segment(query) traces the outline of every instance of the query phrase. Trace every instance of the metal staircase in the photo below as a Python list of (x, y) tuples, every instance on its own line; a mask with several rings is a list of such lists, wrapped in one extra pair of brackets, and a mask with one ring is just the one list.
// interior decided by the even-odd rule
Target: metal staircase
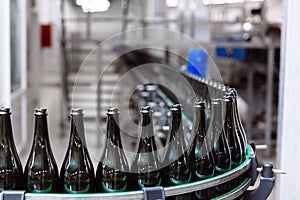
[(88, 138), (93, 138), (93, 146), (101, 146), (102, 142), (99, 138), (100, 131), (106, 126), (103, 124), (106, 114), (106, 110), (111, 104), (112, 99), (111, 95), (114, 89), (115, 90), (114, 86), (117, 82), (120, 76), (115, 71), (115, 65), (106, 65), (111, 62), (112, 56), (115, 53), (110, 50), (112, 48), (108, 45), (104, 46), (100, 44), (100, 41), (79, 39), (75, 37), (68, 40), (67, 54), (67, 58), (70, 64), (67, 76), (68, 96), (69, 101), (68, 104), (68, 111), (73, 107), (79, 107), (84, 109), (85, 125), (85, 130)]
[[(118, 106), (114, 98), (119, 98), (120, 93), (125, 91), (126, 88), (122, 87), (123, 91), (117, 87), (121, 72), (117, 71), (122, 68), (120, 62), (117, 62), (118, 54), (117, 49), (121, 51), (123, 49), (118, 49), (124, 41), (130, 40), (130, 45), (135, 44), (137, 39), (133, 36), (129, 38), (125, 38), (126, 34), (122, 35), (118, 38), (108, 41), (102, 41), (101, 35), (92, 35), (91, 27), (99, 26), (98, 22), (105, 22), (105, 19), (101, 19), (89, 13), (85, 15), (79, 15), (84, 18), (77, 19), (78, 21), (86, 23), (79, 26), (77, 31), (74, 27), (68, 31), (67, 18), (64, 14), (64, 3), (69, 3), (62, 0), (62, 8), (62, 46), (65, 62), (63, 77), (64, 87), (63, 91), (64, 99), (64, 105), (63, 119), (67, 118), (69, 112), (72, 107), (79, 107), (84, 109), (85, 121), (85, 127), (88, 140), (92, 141), (92, 145), (97, 147), (101, 146), (102, 142), (100, 135), (105, 128), (104, 122), (106, 117), (106, 110), (114, 101), (114, 106)], [(120, 31), (126, 31), (128, 28), (128, 22), (131, 22), (132, 28), (141, 26), (139, 18), (145, 16), (136, 16), (143, 13), (129, 15), (129, 0), (122, 0), (121, 10), (122, 8), (121, 17), (109, 18), (110, 22), (117, 21), (120, 26)], [(138, 12), (138, 7), (147, 6), (140, 2), (131, 2), (133, 12)], [(86, 34), (82, 34), (82, 27), (86, 27)], [(62, 127), (68, 127), (68, 124)], [(115, 35), (115, 32), (110, 34)]]

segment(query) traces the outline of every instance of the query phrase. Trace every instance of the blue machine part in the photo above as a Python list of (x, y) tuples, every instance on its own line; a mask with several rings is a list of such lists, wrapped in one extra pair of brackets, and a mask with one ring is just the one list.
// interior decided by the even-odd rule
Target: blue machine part
[(232, 58), (239, 60), (245, 60), (246, 58), (246, 49), (241, 47), (236, 47), (232, 49)]
[(207, 73), (207, 60), (208, 56), (206, 51), (202, 49), (192, 49), (188, 51), (187, 70), (189, 73), (197, 75), (201, 77), (206, 77)]

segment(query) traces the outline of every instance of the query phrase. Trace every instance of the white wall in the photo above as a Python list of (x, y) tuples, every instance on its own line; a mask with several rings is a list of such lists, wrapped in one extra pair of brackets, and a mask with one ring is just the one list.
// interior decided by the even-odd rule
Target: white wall
[(0, 25), (1, 23), (0, 30), (0, 83), (0, 106), (10, 106), (10, 94), (11, 90), (10, 75), (11, 66), (10, 65), (10, 0), (4, 0), (0, 1)]
[(283, 0), (267, 0), (267, 1), (266, 5), (267, 13), (266, 17), (268, 22), (273, 23), (281, 23), (283, 20)]
[(278, 119), (278, 138), (277, 142), (278, 168), (288, 171), (288, 175), (279, 175), (277, 185), (278, 195), (278, 199), (299, 199), (300, 178), (299, 167), (299, 155), (300, 127), (299, 125), (300, 119), (299, 115), (300, 111), (299, 98), (300, 100), (300, 78), (299, 80), (300, 68), (299, 49), (300, 39), (299, 35), (300, 31), (299, 21), (300, 15), (300, 1), (289, 0), (285, 0), (283, 8), (284, 10), (284, 23), (282, 40), (280, 82), (280, 95)]

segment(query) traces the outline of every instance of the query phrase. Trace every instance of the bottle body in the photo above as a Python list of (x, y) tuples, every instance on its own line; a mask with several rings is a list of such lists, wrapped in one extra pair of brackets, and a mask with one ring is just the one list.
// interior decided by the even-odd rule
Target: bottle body
[[(231, 156), (230, 151), (226, 137), (224, 131), (224, 127), (223, 104), (221, 99), (213, 99), (211, 103), (212, 115), (211, 125), (208, 132), (213, 135), (214, 140), (213, 141), (213, 154), (215, 167), (215, 171), (216, 175), (222, 174), (231, 170)], [(221, 195), (231, 190), (231, 184), (227, 183), (216, 186), (216, 192)]]
[[(212, 150), (206, 136), (206, 125), (205, 120), (206, 122), (205, 111), (205, 103), (196, 102), (194, 105), (194, 112), (193, 123), (192, 134), (195, 138), (194, 139), (192, 148), (191, 152), (192, 178), (193, 181), (200, 181), (214, 176), (214, 169), (215, 171), (214, 161), (213, 157)], [(193, 197), (196, 199), (212, 199), (215, 195), (214, 188), (210, 188), (202, 190), (193, 193)]]
[(225, 107), (226, 107), (225, 112), (225, 118), (224, 129), (230, 151), (232, 164), (232, 167), (236, 167), (240, 165), (242, 161), (242, 148), (240, 139), (238, 135), (236, 122), (234, 119), (233, 101), (232, 97), (228, 96), (227, 95), (224, 99)]
[(163, 180), (163, 185), (168, 186), (173, 185), (177, 185), (186, 183), (190, 182), (191, 178), (190, 163), (189, 151), (186, 144), (183, 131), (182, 122), (182, 104), (174, 104), (171, 109), (171, 123), (169, 133), (167, 140), (167, 148), (164, 154), (164, 161), (166, 166), (163, 170), (164, 177)]
[(152, 114), (152, 108), (149, 106), (145, 106), (140, 109), (141, 120), (139, 126), (139, 135), (140, 137), (136, 155), (133, 160), (131, 168), (130, 181), (130, 190), (139, 190), (144, 187), (150, 187), (159, 186), (161, 183), (161, 174), (159, 170), (158, 170), (161, 165), (161, 161), (157, 151), (157, 147), (155, 141), (153, 129)]
[[(185, 184), (190, 182), (192, 176), (190, 163), (189, 150), (185, 141), (183, 129), (182, 112), (182, 104), (176, 104), (171, 107), (171, 123), (169, 133), (167, 140), (167, 148), (165, 152), (164, 157), (165, 166), (162, 170), (163, 174), (163, 180), (162, 185), (167, 187), (168, 186), (173, 186), (178, 185)], [(176, 199), (189, 199), (191, 194), (184, 194), (175, 196)]]
[(226, 95), (232, 97), (233, 101), (233, 105), (234, 119), (236, 126), (237, 135), (240, 141), (242, 150), (242, 159), (244, 160), (246, 157), (246, 153), (247, 139), (245, 131), (241, 122), (241, 120), (238, 112), (237, 99), (237, 91), (234, 89), (230, 89), (232, 90), (227, 91)]
[(119, 113), (118, 109), (112, 107), (108, 109), (107, 116), (107, 123), (106, 142), (104, 152), (98, 166), (96, 174), (96, 179), (97, 183), (101, 183), (97, 186), (96, 191), (101, 192), (121, 192), (126, 190), (127, 186), (129, 167), (126, 157), (122, 148), (119, 125)]
[(0, 192), (3, 190), (20, 190), (24, 189), (23, 169), (18, 155), (16, 149), (14, 142), (11, 123), (11, 119), (10, 117), (11, 113), (9, 108), (0, 108)]
[(69, 145), (67, 150), (66, 155), (61, 168), (60, 176), (62, 188), (63, 192), (72, 193), (89, 193), (94, 192), (94, 170), (91, 159), (88, 152), (85, 141), (83, 121), (83, 116), (82, 109), (73, 109), (71, 113), (71, 127)]
[(224, 123), (223, 110), (223, 104), (221, 99), (213, 99), (211, 103), (212, 115), (211, 124), (207, 133), (213, 136), (213, 154), (215, 166), (215, 169), (217, 174), (221, 174), (230, 170), (231, 168), (231, 157), (229, 148), (227, 140), (224, 131), (224, 126), (223, 128)]
[(59, 183), (58, 168), (51, 149), (48, 133), (47, 120), (47, 113), (45, 108), (41, 108), (39, 109), (35, 109), (35, 125), (34, 138), (32, 148), (26, 164), (24, 172), (25, 178), (26, 188), (28, 192), (41, 193), (59, 192)]

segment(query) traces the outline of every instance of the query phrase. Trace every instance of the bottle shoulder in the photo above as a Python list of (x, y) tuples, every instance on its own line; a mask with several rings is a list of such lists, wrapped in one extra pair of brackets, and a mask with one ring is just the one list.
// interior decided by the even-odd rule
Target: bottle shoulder
[(159, 156), (157, 151), (153, 152), (143, 153), (137, 153), (137, 154), (132, 162), (131, 171), (135, 173), (138, 172), (142, 172), (153, 171), (158, 170), (161, 166), (161, 160)]
[(58, 167), (53, 155), (48, 153), (47, 151), (42, 151), (44, 152), (39, 151), (39, 152), (32, 151), (27, 160), (27, 162), (25, 166), (25, 171), (38, 171), (43, 170), (47, 171), (52, 171), (56, 173), (58, 173)]
[(190, 147), (186, 147), (188, 146), (182, 140), (181, 142), (179, 141), (174, 140), (166, 146), (166, 150), (163, 157), (165, 161), (172, 162), (176, 160), (179, 157), (183, 155), (186, 158), (188, 153), (187, 153), (190, 149)]
[(15, 166), (16, 167), (22, 167), (20, 159), (16, 151), (14, 151), (14, 149), (7, 145), (0, 145), (0, 160), (1, 158), (0, 166), (1, 168), (1, 165), (8, 165), (10, 164)]
[(105, 150), (100, 160), (101, 160), (102, 165), (105, 166), (116, 169), (121, 167), (125, 168), (129, 168), (128, 166), (128, 162), (126, 158), (125, 154), (122, 150), (115, 146), (116, 147), (106, 148)]
[(88, 172), (90, 171), (94, 171), (93, 165), (90, 157), (86, 148), (68, 148), (61, 168), (61, 171), (74, 171), (79, 170)]

